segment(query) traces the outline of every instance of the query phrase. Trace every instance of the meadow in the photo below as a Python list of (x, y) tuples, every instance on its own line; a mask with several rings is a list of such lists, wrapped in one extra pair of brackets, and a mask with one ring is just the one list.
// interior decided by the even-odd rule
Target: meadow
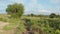
[[(1, 34), (60, 34), (60, 18), (59, 17), (57, 18), (49, 18), (48, 16), (46, 17), (42, 17), (30, 16), (23, 16), (20, 18), (14, 18), (8, 17), (5, 15), (0, 15), (0, 21), (5, 22), (3, 23), (8, 23), (8, 24), (3, 27), (3, 26), (0, 26), (1, 27), (2, 27), (4, 28), (0, 29), (1, 30), (0, 33)], [(1, 33), (1, 31), (2, 31), (2, 32)]]

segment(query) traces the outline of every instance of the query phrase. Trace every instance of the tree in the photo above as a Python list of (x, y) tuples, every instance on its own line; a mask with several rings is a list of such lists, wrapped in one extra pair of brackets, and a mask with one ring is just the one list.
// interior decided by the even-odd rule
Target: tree
[(31, 16), (34, 16), (33, 12), (32, 14), (31, 12)]
[(21, 17), (22, 13), (23, 15), (24, 10), (24, 6), (22, 4), (14, 3), (16, 4), (11, 4), (7, 6), (6, 11), (6, 12), (12, 16), (13, 17)]
[(55, 18), (57, 15), (54, 13), (52, 13), (48, 16), (51, 18)]

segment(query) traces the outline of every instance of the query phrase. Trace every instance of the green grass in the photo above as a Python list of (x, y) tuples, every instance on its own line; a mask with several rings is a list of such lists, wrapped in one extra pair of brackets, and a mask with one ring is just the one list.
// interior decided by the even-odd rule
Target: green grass
[[(60, 29), (60, 18), (49, 18), (49, 17), (46, 18), (46, 17), (35, 17), (33, 16), (33, 17), (27, 17), (25, 16), (24, 17), (22, 16), (21, 18), (14, 19), (14, 18), (3, 17), (3, 16), (0, 16), (0, 21), (8, 22), (9, 23), (9, 25), (7, 25), (3, 28), (3, 30), (10, 30), (10, 29), (14, 29), (16, 27), (17, 30), (16, 33), (23, 32), (24, 30), (26, 30), (26, 26), (24, 24), (25, 23), (25, 20), (27, 20), (27, 26), (30, 27), (31, 31), (36, 31), (37, 28), (42, 31), (42, 34), (44, 32), (48, 33), (48, 34), (57, 34), (57, 33), (60, 34), (59, 32), (60, 32), (59, 28)], [(26, 19), (24, 20), (24, 19)], [(22, 19), (23, 19), (23, 20)], [(28, 20), (27, 19), (28, 19)], [(29, 21), (30, 20), (30, 21)], [(18, 25), (18, 26), (17, 25)], [(17, 27), (16, 26), (17, 26)], [(55, 32), (55, 33), (54, 32)]]
[(6, 26), (2, 29), (8, 30), (14, 28), (16, 26), (18, 26), (16, 25), (20, 22), (19, 19), (9, 19), (8, 21), (9, 25)]

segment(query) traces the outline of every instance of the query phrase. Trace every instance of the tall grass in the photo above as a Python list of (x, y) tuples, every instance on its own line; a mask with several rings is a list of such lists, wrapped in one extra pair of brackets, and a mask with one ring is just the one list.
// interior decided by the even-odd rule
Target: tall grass
[(29, 33), (40, 34), (60, 34), (60, 18), (50, 18), (46, 17), (48, 18), (44, 17), (24, 17), (15, 19), (13, 18), (9, 18), (1, 16), (0, 19), (0, 21), (8, 22), (10, 24), (6, 26), (2, 29), (7, 30), (14, 29), (15, 27), (16, 31), (15, 29), (15, 34), (22, 34), (22, 33), (26, 34), (27, 31), (27, 34), (29, 30), (31, 32)]

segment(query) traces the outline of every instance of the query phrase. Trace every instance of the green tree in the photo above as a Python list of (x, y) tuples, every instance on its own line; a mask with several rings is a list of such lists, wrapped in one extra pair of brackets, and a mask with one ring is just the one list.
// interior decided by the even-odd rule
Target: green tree
[(34, 16), (33, 12), (31, 15), (32, 16)]
[(58, 16), (54, 13), (52, 13), (48, 16), (51, 18), (54, 18)]
[(24, 6), (22, 4), (14, 3), (16, 4), (11, 4), (7, 6), (6, 11), (6, 12), (12, 16), (13, 17), (21, 17), (22, 13), (23, 15), (24, 10)]

